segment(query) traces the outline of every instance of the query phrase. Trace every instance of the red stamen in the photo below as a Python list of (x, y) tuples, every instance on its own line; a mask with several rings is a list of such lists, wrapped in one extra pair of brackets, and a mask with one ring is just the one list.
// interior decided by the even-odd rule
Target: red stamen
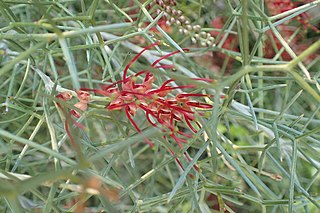
[[(184, 156), (186, 157), (189, 162), (193, 161), (192, 160), (189, 156), (187, 152), (184, 152)], [(193, 166), (196, 170), (197, 171), (199, 172), (200, 169), (199, 168), (195, 163)]]
[(117, 103), (113, 104), (109, 104), (106, 108), (110, 110), (119, 110), (123, 108), (123, 107), (131, 104), (132, 103), (127, 103), (119, 102), (119, 104)]
[(195, 107), (205, 109), (211, 109), (212, 107), (212, 105), (204, 103), (202, 103), (194, 101), (189, 101), (185, 104), (192, 107)]
[[(184, 169), (184, 168), (178, 158), (175, 158), (175, 160), (178, 164), (183, 171)], [(174, 153), (173, 154), (174, 156)]]
[(188, 142), (184, 139), (178, 137), (174, 134), (172, 133), (170, 136), (175, 140), (181, 150), (183, 148), (180, 142), (185, 143), (186, 143)]
[(161, 103), (169, 107), (170, 108), (174, 109), (184, 114), (187, 113), (195, 114), (193, 113), (195, 112), (185, 109), (182, 108), (177, 106), (171, 105), (160, 99), (157, 99), (156, 101)]
[(146, 73), (150, 73), (146, 70), (143, 70), (139, 72), (134, 75), (134, 76), (138, 76), (143, 74)]
[(188, 138), (193, 138), (193, 136), (192, 135), (181, 131), (177, 131), (177, 133)]
[(181, 150), (183, 148), (180, 142), (177, 137), (173, 134), (171, 135), (170, 135), (176, 142), (178, 145)]
[(72, 111), (71, 109), (69, 113), (77, 118), (80, 118), (81, 115), (76, 111), (72, 109)]
[(65, 129), (68, 136), (70, 140), (71, 144), (75, 150), (79, 153), (80, 152), (80, 148), (74, 139), (69, 128), (69, 124), (71, 120), (73, 124), (82, 129), (85, 128), (83, 125), (73, 120), (70, 115), (70, 111), (69, 114), (66, 115), (66, 120), (64, 124)]
[(167, 91), (173, 90), (176, 89), (181, 89), (192, 88), (196, 87), (193, 85), (187, 85), (183, 86), (178, 86), (174, 87), (170, 86), (161, 86), (159, 89), (151, 90), (147, 93), (149, 94), (153, 94), (162, 92)]
[(67, 122), (69, 121), (66, 121), (70, 119), (68, 119), (64, 122), (66, 123), (64, 124), (66, 132), (71, 142), (71, 144), (73, 147), (74, 148), (78, 147), (77, 146), (76, 142), (75, 142), (71, 133), (69, 129), (69, 126)]
[[(159, 123), (164, 126), (168, 128), (168, 129), (172, 131), (174, 130), (174, 126), (167, 122), (167, 117), (167, 115), (160, 112), (159, 112), (156, 117)], [(166, 118), (166, 120), (161, 119), (161, 117), (162, 117)]]
[(90, 91), (95, 93), (98, 94), (106, 96), (110, 96), (112, 94), (110, 93), (115, 93), (118, 88), (113, 88), (114, 90), (109, 91), (102, 89), (103, 90), (99, 89), (93, 89), (85, 88), (81, 88), (81, 90), (86, 91)]
[(171, 105), (177, 105), (178, 103), (179, 102), (175, 99), (170, 99), (166, 100), (167, 103)]
[(144, 82), (145, 81), (147, 81), (154, 75), (149, 72), (147, 72), (145, 78)]
[(158, 66), (153, 67), (155, 68), (159, 68), (160, 70), (160, 68), (167, 69), (172, 69), (176, 67), (173, 65), (160, 65)]
[(159, 123), (164, 126), (171, 130), (175, 129), (174, 128), (174, 127), (169, 124), (162, 119), (160, 118), (161, 114), (162, 113), (158, 113), (158, 115), (157, 115), (151, 111), (145, 108), (145, 110), (147, 110), (149, 114), (150, 114), (155, 118), (156, 118)]
[(171, 113), (170, 120), (170, 125), (173, 126), (175, 125), (173, 123), (174, 119), (174, 114)]
[(178, 114), (176, 111), (174, 114), (173, 112), (174, 119), (180, 122), (182, 121), (181, 116), (181, 115), (178, 111)]
[(168, 83), (173, 82), (174, 82), (174, 79), (170, 79), (166, 81), (165, 81), (160, 88), (165, 87)]
[(158, 113), (162, 115), (167, 115), (171, 114), (171, 111), (168, 109), (160, 109), (159, 108)]
[(158, 118), (157, 117), (152, 111), (141, 104), (138, 106), (146, 112), (146, 117), (148, 121), (152, 126), (156, 127), (156, 124), (152, 122), (149, 116), (150, 115), (154, 117), (154, 118)]
[(146, 47), (135, 56), (127, 65), (124, 70), (123, 77), (123, 81), (126, 81), (127, 77), (126, 74), (127, 76), (127, 72), (129, 68), (143, 53), (147, 50), (151, 48), (160, 44), (160, 41), (154, 43), (150, 45), (149, 45)]
[[(161, 57), (154, 62), (151, 66), (152, 67), (153, 67), (162, 60), (167, 58), (175, 54), (180, 53), (180, 51), (178, 50), (176, 51), (175, 51)], [(189, 52), (190, 50), (186, 48), (184, 48), (182, 49), (186, 52)]]
[(148, 94), (144, 93), (135, 92), (124, 90), (126, 91), (122, 91), (121, 94), (124, 95), (129, 94), (136, 95), (145, 96), (146, 97), (150, 95), (151, 94), (146, 93)]
[(148, 112), (146, 112), (146, 117), (148, 121), (152, 126), (157, 127), (156, 123), (152, 122), (149, 116), (152, 114)]
[(135, 122), (132, 118), (129, 111), (130, 111), (129, 106), (126, 106), (125, 110), (126, 114), (126, 115), (131, 123), (137, 131), (137, 132), (143, 136), (146, 143), (149, 144), (150, 147), (152, 148), (154, 145), (149, 139), (144, 136), (142, 132), (139, 128)]
[(103, 90), (107, 90), (111, 88), (112, 87), (113, 87), (118, 84), (123, 82), (123, 80), (119, 80), (109, 85), (103, 85), (105, 84), (101, 85), (101, 87)]
[[(177, 158), (175, 158), (175, 160), (181, 169), (184, 170), (184, 168), (181, 163), (179, 159)], [(172, 155), (176, 155), (175, 154), (170, 148), (169, 151), (170, 151)], [(166, 136), (164, 136), (165, 141), (166, 140)]]
[(85, 129), (85, 126), (78, 122), (74, 121), (73, 120), (73, 124), (77, 127), (81, 129)]
[(196, 125), (197, 123), (198, 128), (201, 128), (201, 126), (199, 122), (195, 121)]
[(186, 122), (190, 129), (195, 133), (197, 133), (197, 131), (192, 125), (190, 122), (190, 119), (188, 117), (184, 116)]

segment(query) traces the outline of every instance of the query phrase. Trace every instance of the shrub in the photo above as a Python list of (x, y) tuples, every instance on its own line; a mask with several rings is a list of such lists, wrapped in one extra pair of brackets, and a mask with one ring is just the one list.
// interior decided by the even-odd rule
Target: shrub
[(319, 146), (320, 142), (319, 47), (319, 17), (316, 12), (320, 1), (250, 1), (180, 1), (168, 0), (98, 1), (18, 1), (0, 1), (1, 20), (0, 49), (0, 98), (1, 102), (0, 137), (0, 208), (1, 212), (234, 212), (316, 212), (319, 208)]

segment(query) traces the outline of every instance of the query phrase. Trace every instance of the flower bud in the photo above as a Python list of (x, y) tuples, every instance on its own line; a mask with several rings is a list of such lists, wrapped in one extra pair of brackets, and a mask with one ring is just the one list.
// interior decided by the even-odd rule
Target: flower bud
[(189, 32), (190, 31), (192, 30), (192, 26), (191, 25), (187, 25), (186, 28)]
[(178, 19), (179, 19), (183, 24), (186, 20), (185, 16), (180, 16)]
[(207, 34), (205, 32), (201, 32), (200, 35), (202, 38), (207, 38)]
[(207, 43), (207, 46), (212, 46), (213, 44), (213, 42), (208, 40), (206, 43)]
[(177, 10), (173, 9), (172, 10), (172, 15), (176, 16), (177, 14)]
[(171, 11), (172, 11), (170, 6), (166, 6), (165, 9), (165, 10), (167, 13), (171, 13)]
[(194, 28), (193, 29), (195, 32), (199, 32), (201, 29), (200, 25), (196, 25), (192, 27)]

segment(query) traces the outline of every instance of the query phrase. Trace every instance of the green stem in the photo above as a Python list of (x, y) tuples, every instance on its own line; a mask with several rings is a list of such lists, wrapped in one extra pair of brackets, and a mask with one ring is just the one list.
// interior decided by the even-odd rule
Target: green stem
[(248, 21), (248, 0), (243, 0), (242, 3), (242, 14), (241, 18), (242, 24), (242, 40), (243, 50), (242, 54), (243, 62), (243, 66), (245, 66), (249, 64), (249, 43)]
[(291, 61), (290, 61), (288, 65), (289, 69), (291, 69), (296, 66), (303, 60), (310, 55), (320, 48), (320, 40), (318, 40), (318, 41), (314, 43), (304, 51), (297, 57), (295, 58)]

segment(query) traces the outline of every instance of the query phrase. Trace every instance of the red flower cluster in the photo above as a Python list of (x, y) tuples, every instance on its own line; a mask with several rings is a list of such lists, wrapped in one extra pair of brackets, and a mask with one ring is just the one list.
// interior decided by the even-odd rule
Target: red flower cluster
[[(239, 51), (238, 44), (238, 40), (237, 36), (233, 34), (229, 34), (221, 47), (221, 48), (237, 52)], [(217, 65), (218, 67), (222, 67), (226, 54), (220, 51), (216, 52), (213, 52), (213, 63)], [(217, 29), (222, 29), (224, 25), (225, 20), (221, 17), (216, 17), (212, 22), (212, 26)], [(219, 33), (218, 31), (212, 31), (211, 34), (212, 36), (217, 37), (218, 37)], [(229, 59), (228, 68), (231, 68), (233, 60), (232, 58)], [(219, 44), (219, 43), (222, 39), (224, 35), (222, 36), (221, 36), (219, 41), (215, 43)]]
[[(133, 118), (139, 109), (145, 112), (146, 118), (151, 125), (155, 127), (162, 127), (162, 131), (166, 132), (169, 131), (169, 135), (175, 140), (180, 148), (182, 148), (181, 143), (186, 143), (186, 138), (191, 138), (192, 135), (179, 130), (177, 123), (185, 122), (192, 132), (196, 133), (197, 131), (192, 123), (199, 125), (195, 119), (195, 113), (194, 108), (209, 109), (213, 107), (209, 104), (203, 103), (191, 100), (191, 97), (204, 97), (210, 95), (198, 94), (191, 94), (185, 93), (179, 94), (174, 97), (165, 97), (175, 89), (194, 88), (194, 85), (176, 86), (171, 86), (170, 83), (174, 82), (174, 79), (170, 79), (166, 81), (160, 86), (156, 88), (153, 87), (153, 83), (156, 79), (155, 75), (151, 74), (150, 71), (144, 70), (137, 73), (135, 75), (127, 76), (127, 72), (129, 68), (139, 57), (143, 52), (159, 44), (158, 42), (148, 46), (135, 56), (125, 68), (123, 75), (123, 79), (107, 86), (104, 86), (100, 89), (94, 89), (82, 88), (83, 91), (92, 91), (98, 94), (111, 97), (112, 101), (105, 107), (109, 110), (120, 110), (124, 109), (127, 117), (136, 130), (141, 134), (143, 134)], [(157, 65), (160, 61), (173, 55), (174, 54), (179, 53), (179, 51), (175, 51), (160, 58), (151, 65), (152, 68), (171, 68), (174, 66), (162, 65)], [(144, 139), (152, 148), (153, 144), (148, 138), (144, 137)], [(197, 80), (203, 80), (207, 82), (213, 81), (209, 79), (194, 79)], [(138, 83), (138, 77), (143, 77), (142, 81)], [(188, 51), (188, 49), (183, 50)]]
[[(296, 20), (301, 23), (305, 30), (310, 29), (318, 33), (320, 32), (316, 27), (310, 24), (311, 15), (305, 12), (301, 14), (294, 19), (288, 20), (287, 24), (283, 24), (277, 27), (280, 33), (285, 40), (288, 41), (290, 37), (294, 34), (294, 32), (297, 28), (294, 26), (287, 25), (293, 21), (291, 20)], [(295, 8), (303, 4), (307, 3), (312, 2), (312, 0), (302, 1), (296, 0), (298, 1), (284, 0), (267, 0), (266, 5), (271, 16), (272, 15), (276, 15)], [(290, 45), (293, 50), (296, 54), (300, 54), (302, 52), (308, 47), (308, 43), (304, 42), (303, 44), (301, 41), (305, 41), (305, 34), (301, 33), (296, 36), (291, 40)], [(271, 31), (267, 31), (266, 35), (268, 36), (268, 40), (266, 40), (266, 47), (272, 46), (272, 40), (274, 41), (274, 45), (276, 46), (278, 50), (282, 47), (281, 43)], [(273, 58), (276, 53), (274, 49), (270, 48), (265, 48), (265, 58)], [(289, 61), (293, 58), (285, 51), (280, 55), (284, 61)], [(313, 54), (306, 58), (306, 62), (312, 61), (317, 55)]]
[[(298, 43), (300, 42), (298, 41), (302, 40), (302, 35), (297, 35), (289, 42), (290, 37), (295, 33), (293, 32), (297, 29), (294, 27), (290, 27), (282, 25), (281, 25), (277, 27), (279, 31), (279, 32), (285, 41), (287, 41), (289, 45), (296, 54), (300, 54), (303, 50), (302, 45)], [(272, 58), (276, 55), (277, 51), (275, 50), (280, 50), (283, 46), (276, 36), (275, 36), (273, 32), (269, 30), (266, 33), (267, 38), (265, 42), (264, 52), (264, 56), (267, 58)], [(286, 61), (290, 61), (292, 58), (286, 50), (284, 50), (281, 55), (282, 60)], [(275, 48), (270, 48), (273, 44), (274, 41)]]
[[(289, 41), (290, 38), (294, 33), (297, 27), (291, 24), (293, 20), (297, 20), (303, 25), (304, 29), (311, 29), (316, 32), (320, 32), (316, 27), (311, 25), (309, 22), (311, 15), (307, 13), (302, 13), (294, 19), (290, 19), (287, 23), (277, 26), (277, 28), (284, 40), (288, 42), (293, 51), (298, 55), (306, 49), (308, 45), (305, 41), (305, 34), (301, 33), (297, 35)], [(308, 3), (313, 1), (311, 0), (304, 1), (280, 0), (266, 0), (266, 6), (268, 10), (270, 15), (277, 15), (286, 11), (293, 9), (297, 7), (302, 3)], [(266, 36), (264, 53), (266, 58), (273, 58), (277, 53), (283, 46), (271, 30), (266, 32)], [(229, 34), (222, 46), (222, 48), (227, 50), (238, 51), (238, 40), (235, 35)], [(225, 54), (221, 52), (214, 52), (213, 63), (219, 67), (221, 67)], [(212, 27), (219, 29), (223, 29), (224, 21), (222, 17), (216, 17), (212, 22)], [(283, 61), (289, 61), (293, 58), (284, 50), (281, 55)], [(313, 54), (306, 59), (306, 61), (310, 61), (314, 59), (317, 55)], [(215, 31), (210, 33), (214, 36), (218, 36), (219, 32)], [(227, 66), (231, 66), (230, 62)]]
[[(123, 78), (120, 80), (107, 86), (103, 85), (101, 89), (97, 89), (81, 88), (77, 93), (78, 102), (74, 106), (83, 111), (87, 110), (88, 104), (90, 100), (89, 90), (97, 94), (109, 97), (113, 100), (105, 108), (110, 111), (117, 110), (124, 110), (129, 121), (140, 134), (144, 135), (132, 117), (136, 115), (138, 110), (144, 111), (147, 121), (153, 126), (161, 129), (164, 133), (169, 133), (164, 136), (165, 140), (168, 136), (174, 139), (180, 148), (182, 148), (182, 143), (187, 143), (186, 138), (192, 138), (192, 135), (180, 130), (178, 124), (185, 123), (193, 133), (198, 133), (194, 125), (200, 127), (200, 125), (196, 120), (196, 115), (195, 108), (207, 109), (211, 109), (212, 105), (196, 101), (191, 99), (193, 97), (209, 97), (212, 95), (183, 93), (173, 96), (171, 92), (174, 90), (189, 88), (195, 88), (195, 85), (174, 86), (170, 85), (176, 80), (170, 79), (166, 81), (160, 86), (154, 88), (153, 83), (157, 78), (149, 71), (145, 70), (139, 72), (134, 75), (127, 76), (127, 72), (131, 65), (147, 50), (159, 44), (159, 41), (146, 47), (133, 58), (124, 69)], [(70, 121), (79, 128), (84, 128), (81, 124), (73, 120), (70, 115), (79, 119), (80, 115), (76, 110), (71, 110), (67, 113), (61, 104), (57, 103), (58, 107), (63, 110), (66, 115), (65, 129), (71, 141), (72, 146), (80, 153), (80, 149), (73, 137), (70, 131), (69, 126)], [(155, 61), (151, 66), (153, 68), (173, 68), (173, 65), (157, 65), (164, 59), (180, 52), (176, 51), (164, 56)], [(55, 97), (64, 101), (69, 101), (72, 97), (71, 92), (62, 92)], [(198, 78), (193, 79), (208, 82), (212, 82), (212, 79)], [(148, 138), (144, 137), (144, 140), (148, 143), (151, 148), (153, 144)], [(176, 161), (182, 170), (184, 168), (180, 160), (176, 158)], [(190, 163), (191, 159), (186, 151), (184, 154), (185, 157)], [(198, 165), (194, 165), (195, 170), (199, 170)], [(143, 81), (139, 82), (139, 77), (143, 77)], [(173, 150), (170, 150), (171, 154), (174, 154)], [(204, 113), (197, 113), (201, 116)], [(188, 52), (188, 49), (183, 50)]]
[[(287, 11), (292, 9), (296, 8), (302, 4), (304, 4), (312, 2), (314, 0), (306, 0), (302, 1), (296, 0), (297, 1), (287, 0), (266, 0), (266, 5), (271, 16), (272, 15), (276, 15)], [(309, 19), (312, 17), (307, 13), (303, 13), (298, 16), (295, 19), (299, 21), (304, 27), (306, 29), (310, 28), (316, 32), (319, 32), (319, 30), (314, 26), (309, 23)]]

